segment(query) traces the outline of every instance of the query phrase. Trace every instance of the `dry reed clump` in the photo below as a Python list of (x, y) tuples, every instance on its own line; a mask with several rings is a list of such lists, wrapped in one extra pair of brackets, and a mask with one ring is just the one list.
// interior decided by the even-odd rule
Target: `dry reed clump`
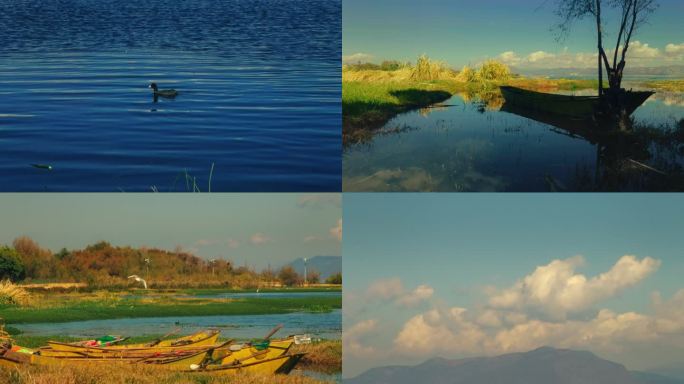
[(488, 60), (484, 62), (478, 72), (478, 78), (483, 81), (503, 81), (507, 80), (511, 77), (511, 73), (510, 69), (506, 64), (499, 62), (495, 60)]
[(0, 304), (18, 305), (23, 306), (30, 305), (32, 301), (31, 296), (27, 290), (13, 283), (9, 280), (0, 281)]
[(15, 368), (0, 368), (0, 382), (10, 384), (86, 384), (109, 383), (144, 384), (269, 384), (319, 384), (323, 382), (307, 377), (293, 375), (272, 375), (240, 374), (227, 376), (193, 373), (174, 372), (159, 368), (137, 364), (133, 370), (130, 364), (124, 363), (110, 363), (112, 364), (68, 365), (62, 367), (40, 366), (19, 366)]
[(301, 365), (306, 366), (315, 366), (331, 368), (341, 368), (342, 364), (342, 344), (340, 340), (333, 341), (323, 341), (318, 343), (294, 345), (291, 349), (292, 353), (307, 353), (300, 362)]
[(410, 79), (416, 81), (433, 81), (453, 77), (453, 72), (442, 62), (432, 60), (425, 55), (421, 55), (418, 59), (415, 66), (412, 69)]

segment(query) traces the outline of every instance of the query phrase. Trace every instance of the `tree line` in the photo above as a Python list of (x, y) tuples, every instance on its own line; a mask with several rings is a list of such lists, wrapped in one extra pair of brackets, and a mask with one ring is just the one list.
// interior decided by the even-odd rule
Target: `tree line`
[[(127, 277), (135, 274), (147, 280), (149, 286), (157, 288), (219, 286), (235, 288), (255, 288), (269, 286), (302, 286), (305, 278), (290, 266), (285, 266), (276, 270), (269, 268), (258, 271), (246, 266), (235, 266), (231, 261), (218, 259), (206, 260), (190, 253), (178, 247), (172, 251), (153, 248), (135, 248), (127, 246), (116, 246), (104, 241), (89, 245), (79, 250), (68, 250), (64, 248), (55, 253), (42, 247), (29, 237), (23, 236), (14, 240), (11, 246), (0, 246), (0, 280), (8, 279), (12, 281), (35, 282), (85, 282), (91, 287), (128, 287), (136, 283)], [(312, 284), (320, 283), (320, 274), (314, 270), (308, 270), (305, 283)], [(341, 284), (341, 274), (328, 277), (326, 282), (332, 284)]]

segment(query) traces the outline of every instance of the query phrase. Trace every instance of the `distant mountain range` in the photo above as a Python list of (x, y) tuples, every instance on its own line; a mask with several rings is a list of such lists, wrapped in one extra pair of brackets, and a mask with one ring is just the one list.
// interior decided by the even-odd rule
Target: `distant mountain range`
[[(323, 282), (330, 276), (342, 272), (342, 258), (339, 256), (313, 256), (315, 257), (308, 258), (306, 263), (308, 271), (314, 270), (319, 272), (321, 282)], [(296, 272), (303, 276), (304, 274), (304, 262), (303, 258), (299, 258), (285, 265), (286, 266), (292, 266)]]
[(543, 347), (532, 351), (523, 353), (514, 353), (493, 357), (482, 357), (453, 360), (434, 358), (416, 366), (391, 366), (372, 369), (354, 378), (344, 380), (344, 384), (405, 384), (428, 383), (471, 384), (644, 384), (684, 384), (684, 382), (652, 373), (636, 372), (628, 371), (623, 365), (599, 358), (591, 352)]
[[(597, 74), (597, 68), (566, 68), (544, 69), (518, 68), (512, 68), (512, 72), (527, 76), (536, 77), (567, 78), (596, 78)], [(670, 78), (684, 78), (684, 66), (680, 65), (663, 66), (655, 67), (630, 67), (629, 64), (625, 70), (625, 80), (627, 81), (631, 79), (636, 80), (650, 78), (661, 78), (665, 79)]]

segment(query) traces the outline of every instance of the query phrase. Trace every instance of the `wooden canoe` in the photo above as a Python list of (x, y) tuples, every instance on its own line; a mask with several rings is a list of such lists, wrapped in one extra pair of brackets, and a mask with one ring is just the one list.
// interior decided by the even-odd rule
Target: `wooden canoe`
[(89, 355), (100, 353), (119, 355), (135, 355), (148, 354), (156, 352), (166, 352), (181, 349), (186, 350), (194, 348), (203, 348), (215, 346), (219, 336), (219, 331), (211, 330), (196, 333), (196, 334), (172, 341), (163, 341), (154, 346), (149, 346), (143, 344), (118, 345), (106, 347), (96, 347), (76, 345), (61, 342), (49, 341), (47, 349), (41, 349), (44, 355), (49, 355), (57, 357), (56, 355), (62, 352), (68, 352), (81, 354), (85, 353)]
[[(539, 112), (547, 113), (574, 118), (583, 119), (591, 118), (599, 111), (600, 101), (599, 96), (575, 96), (554, 94), (537, 92), (509, 86), (501, 86), (500, 88), (506, 104), (510, 104), (519, 107)], [(627, 113), (630, 115), (650, 97), (655, 92), (643, 91), (625, 91), (626, 105)]]
[(263, 360), (253, 361), (237, 364), (206, 365), (206, 367), (185, 371), (184, 372), (206, 373), (222, 375), (230, 375), (245, 372), (270, 375), (275, 374), (287, 374), (292, 370), (305, 354), (287, 354), (277, 357)]

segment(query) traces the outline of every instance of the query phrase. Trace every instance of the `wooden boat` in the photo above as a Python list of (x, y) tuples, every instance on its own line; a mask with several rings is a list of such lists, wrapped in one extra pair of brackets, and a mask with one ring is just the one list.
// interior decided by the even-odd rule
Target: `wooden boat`
[(184, 371), (185, 372), (206, 373), (222, 375), (230, 375), (245, 372), (264, 374), (287, 374), (292, 370), (305, 354), (287, 354), (273, 358), (236, 364), (209, 365), (192, 370)]
[[(145, 344), (116, 345), (107, 347), (99, 347), (85, 346), (53, 341), (48, 342), (49, 348), (41, 348), (41, 354), (46, 356), (59, 357), (69, 357), (70, 353), (86, 354), (91, 355), (101, 353), (119, 356), (127, 355), (130, 356), (138, 356), (158, 352), (162, 353), (180, 349), (187, 350), (195, 348), (205, 348), (214, 346), (218, 339), (220, 332), (216, 330), (207, 330), (180, 339), (174, 340), (163, 341), (153, 346)], [(69, 352), (65, 354), (62, 352)]]
[(203, 352), (213, 353), (214, 349), (226, 348), (233, 343), (232, 339), (219, 344), (204, 346), (158, 347), (144, 349), (106, 350), (89, 348), (81, 351), (57, 351), (51, 348), (40, 348), (36, 353), (42, 356), (64, 359), (77, 359), (81, 358), (110, 360), (114, 359), (123, 360), (136, 360), (148, 358), (161, 358), (174, 357)]
[(294, 339), (288, 338), (289, 339), (275, 340), (270, 340), (268, 346), (263, 349), (257, 348), (254, 346), (248, 344), (237, 350), (228, 346), (215, 349), (211, 357), (216, 362), (220, 361), (221, 364), (233, 364), (237, 362), (244, 362), (254, 360), (266, 360), (278, 357), (286, 354), (294, 343)]
[[(567, 117), (584, 119), (593, 117), (599, 112), (600, 100), (599, 96), (576, 96), (553, 94), (537, 92), (509, 86), (501, 86), (500, 88), (506, 104), (511, 104), (523, 108), (545, 113), (549, 113)], [(625, 91), (626, 109), (629, 116), (650, 97), (655, 92), (645, 91)]]
[(177, 354), (157, 355), (153, 355), (143, 358), (130, 359), (128, 358), (101, 358), (83, 357), (65, 358), (45, 356), (35, 353), (34, 354), (7, 350), (0, 354), (0, 366), (13, 367), (20, 364), (29, 364), (47, 366), (59, 366), (89, 364), (108, 364), (115, 362), (134, 364), (147, 364), (171, 370), (185, 370), (189, 369), (193, 366), (204, 364), (211, 354), (212, 350), (205, 350), (197, 352), (182, 352)]

